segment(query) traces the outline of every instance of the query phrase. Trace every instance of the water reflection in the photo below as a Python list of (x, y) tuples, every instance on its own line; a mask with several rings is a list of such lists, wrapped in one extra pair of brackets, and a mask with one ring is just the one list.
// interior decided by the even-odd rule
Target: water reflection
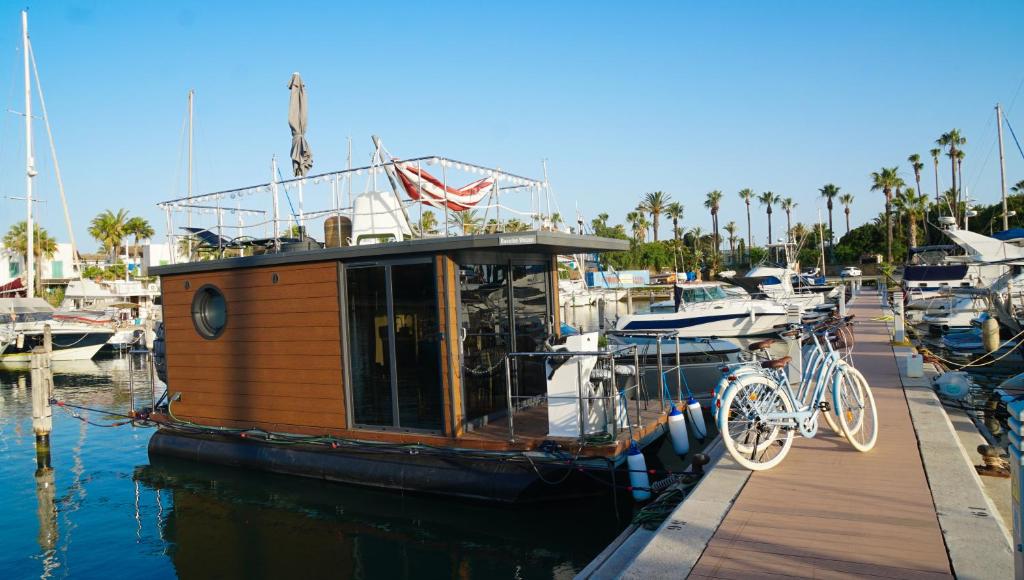
[(161, 526), (177, 573), (183, 577), (281, 577), (312, 572), (340, 577), (365, 578), (573, 577), (619, 530), (610, 502), (519, 508), (509, 508), (456, 502), (440, 498), (408, 496), (291, 477), (278, 476), (154, 457), (151, 464), (136, 468), (134, 478), (152, 490), (168, 492), (174, 506)]

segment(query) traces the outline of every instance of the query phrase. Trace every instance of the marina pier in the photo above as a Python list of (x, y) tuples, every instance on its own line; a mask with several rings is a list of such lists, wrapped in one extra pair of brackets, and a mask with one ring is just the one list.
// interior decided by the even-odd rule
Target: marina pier
[(879, 406), (881, 443), (869, 454), (857, 453), (832, 434), (797, 441), (793, 457), (769, 472), (750, 472), (737, 465), (720, 449), (708, 475), (656, 531), (631, 529), (580, 574), (579, 578), (771, 578), (780, 577), (829, 578), (851, 577), (920, 578), (1008, 578), (1014, 575), (1009, 533), (992, 500), (988, 498), (973, 467), (974, 450), (964, 450), (937, 397), (924, 380), (906, 377), (905, 360), (911, 349), (892, 346), (892, 322), (877, 293), (868, 292), (847, 307), (857, 320), (855, 360), (871, 383)]

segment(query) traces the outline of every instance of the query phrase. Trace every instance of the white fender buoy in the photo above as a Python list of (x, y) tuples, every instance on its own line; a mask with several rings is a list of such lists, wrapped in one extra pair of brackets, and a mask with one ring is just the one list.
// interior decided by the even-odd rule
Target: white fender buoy
[(634, 440), (631, 444), (627, 454), (627, 464), (629, 471), (629, 477), (632, 490), (632, 495), (635, 501), (645, 501), (651, 498), (650, 485), (645, 458)]
[(998, 349), (1000, 345), (999, 336), (999, 326), (998, 322), (995, 318), (990, 316), (983, 322), (982, 331), (983, 346), (986, 352), (992, 352)]
[(668, 424), (672, 446), (676, 454), (682, 456), (689, 452), (689, 443), (685, 416), (673, 403), (672, 409), (668, 416)]
[(703, 441), (707, 435), (707, 430), (701, 406), (695, 397), (690, 396), (687, 401), (687, 408), (690, 419), (693, 425), (695, 437)]

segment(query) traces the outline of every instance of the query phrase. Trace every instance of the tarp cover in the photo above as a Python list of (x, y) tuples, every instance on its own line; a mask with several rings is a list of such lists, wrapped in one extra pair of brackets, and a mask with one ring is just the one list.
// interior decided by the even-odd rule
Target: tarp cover
[(947, 266), (929, 265), (921, 265), (917, 266), (907, 265), (904, 270), (903, 277), (905, 281), (928, 281), (959, 280), (964, 278), (967, 273), (967, 265), (951, 265)]
[(0, 286), (0, 296), (7, 297), (22, 297), (26, 296), (25, 286), (20, 278), (16, 278), (9, 282)]

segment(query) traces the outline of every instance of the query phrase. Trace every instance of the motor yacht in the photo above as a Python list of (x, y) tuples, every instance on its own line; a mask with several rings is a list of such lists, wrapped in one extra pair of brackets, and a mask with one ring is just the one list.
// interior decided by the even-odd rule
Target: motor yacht
[(93, 324), (74, 318), (54, 316), (57, 311), (42, 298), (0, 298), (0, 322), (4, 322), (3, 328), (10, 338), (10, 344), (0, 355), (0, 362), (28, 362), (33, 348), (43, 345), (45, 326), (50, 326), (52, 345), (51, 360), (57, 361), (78, 360), (89, 360), (108, 342), (114, 333), (113, 329), (101, 324)]
[(737, 337), (770, 335), (777, 332), (775, 327), (786, 323), (788, 319), (787, 306), (771, 300), (738, 298), (727, 293), (720, 282), (685, 282), (674, 285), (675, 302), (671, 309), (657, 308), (649, 312), (632, 314), (619, 318), (616, 324), (617, 331), (674, 330), (681, 337)]

